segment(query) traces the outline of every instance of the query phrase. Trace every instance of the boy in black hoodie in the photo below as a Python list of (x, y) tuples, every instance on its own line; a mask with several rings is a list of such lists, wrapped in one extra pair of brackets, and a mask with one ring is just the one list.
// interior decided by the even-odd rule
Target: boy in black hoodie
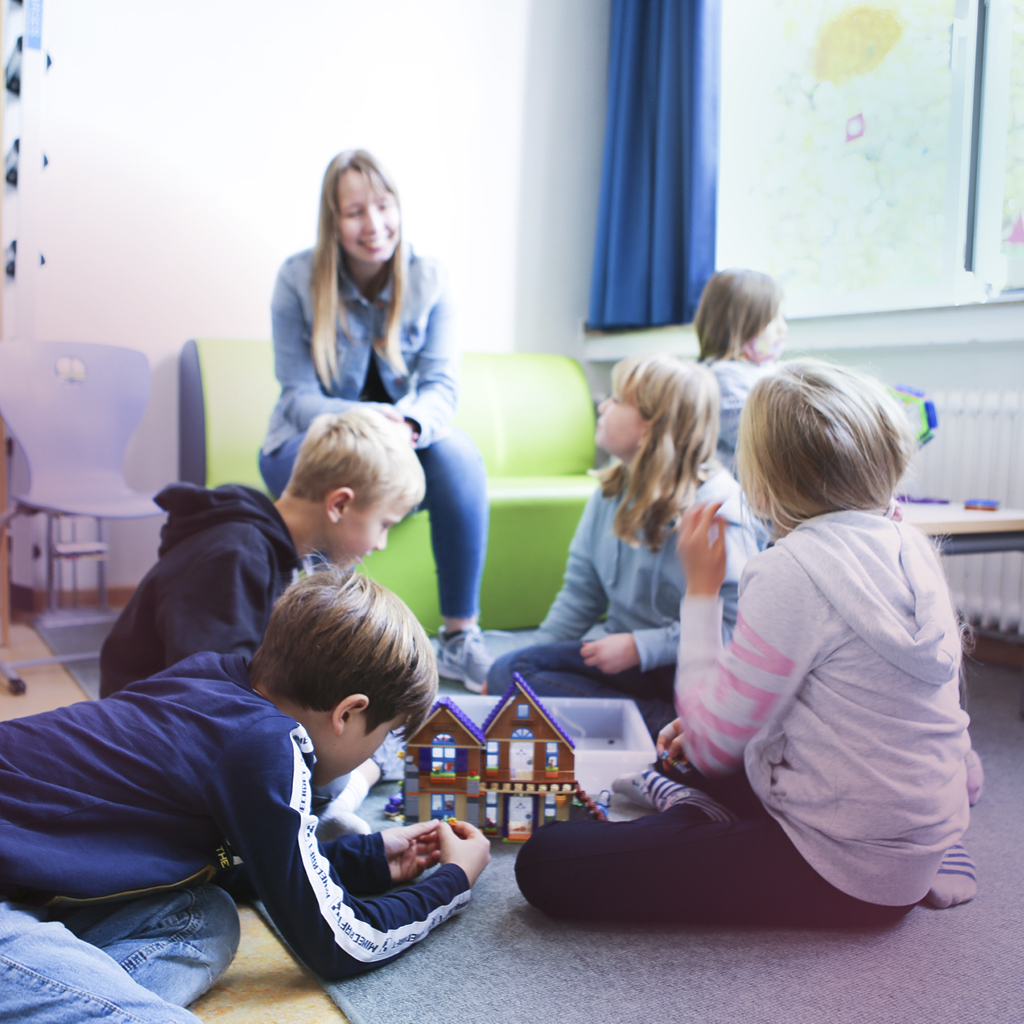
[(350, 568), (371, 551), (385, 548), (388, 529), (412, 510), (423, 498), (426, 483), (418, 459), (389, 421), (371, 409), (357, 407), (342, 414), (325, 414), (315, 419), (300, 450), (288, 486), (277, 503), (249, 486), (226, 485), (210, 490), (186, 483), (168, 485), (154, 500), (170, 514), (162, 530), (157, 562), (142, 580), (105, 641), (100, 655), (101, 696), (107, 697), (131, 683), (154, 674), (199, 651), (252, 656), (261, 641), (275, 600), (286, 586), (313, 568), (312, 555), (320, 553), (342, 568)]

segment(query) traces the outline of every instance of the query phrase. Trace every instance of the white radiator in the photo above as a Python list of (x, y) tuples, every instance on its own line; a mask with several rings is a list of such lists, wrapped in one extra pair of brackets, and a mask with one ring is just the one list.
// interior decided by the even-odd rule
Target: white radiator
[[(919, 451), (902, 489), (909, 495), (945, 498), (957, 503), (973, 498), (1000, 500), (1003, 507), (1024, 508), (1024, 395), (1020, 390), (986, 391), (949, 391), (928, 394), (936, 406), (938, 425), (934, 438)], [(1022, 609), (1024, 605), (1024, 552), (1000, 554), (952, 556), (943, 560), (959, 608), (974, 626), (1023, 636)]]

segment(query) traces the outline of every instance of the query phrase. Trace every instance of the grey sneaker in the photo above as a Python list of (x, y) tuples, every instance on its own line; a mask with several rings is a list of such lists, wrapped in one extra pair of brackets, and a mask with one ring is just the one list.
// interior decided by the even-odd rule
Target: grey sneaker
[(461, 681), (467, 689), (475, 693), (485, 693), (487, 674), (494, 659), (489, 652), (482, 632), (477, 625), (448, 636), (444, 626), (439, 629), (439, 651), (437, 661), (439, 675), (445, 678)]

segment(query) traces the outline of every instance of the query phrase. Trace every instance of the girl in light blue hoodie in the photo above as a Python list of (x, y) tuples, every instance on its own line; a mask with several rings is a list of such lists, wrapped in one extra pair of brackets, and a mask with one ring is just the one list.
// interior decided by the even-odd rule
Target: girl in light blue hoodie
[(679, 606), (687, 585), (671, 540), (680, 514), (695, 501), (721, 503), (728, 564), (722, 588), (724, 640), (728, 640), (736, 620), (737, 585), (747, 560), (758, 552), (754, 532), (741, 524), (742, 508), (738, 483), (714, 461), (718, 430), (718, 393), (714, 378), (706, 368), (665, 355), (623, 360), (613, 370), (613, 394), (600, 405), (595, 441), (614, 459), (599, 475), (601, 486), (589, 500), (570, 547), (564, 585), (534, 638), (535, 645), (497, 659), (488, 676), (488, 692), (501, 694), (518, 671), (540, 696), (629, 697), (635, 699), (653, 735), (674, 716), (672, 691), (679, 634)]

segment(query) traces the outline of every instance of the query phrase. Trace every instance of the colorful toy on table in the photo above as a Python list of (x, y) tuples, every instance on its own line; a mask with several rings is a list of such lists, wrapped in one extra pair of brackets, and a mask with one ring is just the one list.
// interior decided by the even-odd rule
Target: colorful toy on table
[(996, 511), (1000, 505), (1000, 501), (993, 499), (984, 499), (973, 498), (965, 500), (964, 505), (965, 510)]
[(894, 388), (890, 388), (891, 393), (902, 402), (918, 441), (922, 445), (931, 440), (938, 425), (937, 413), (934, 404), (925, 397), (925, 392), (900, 383)]

